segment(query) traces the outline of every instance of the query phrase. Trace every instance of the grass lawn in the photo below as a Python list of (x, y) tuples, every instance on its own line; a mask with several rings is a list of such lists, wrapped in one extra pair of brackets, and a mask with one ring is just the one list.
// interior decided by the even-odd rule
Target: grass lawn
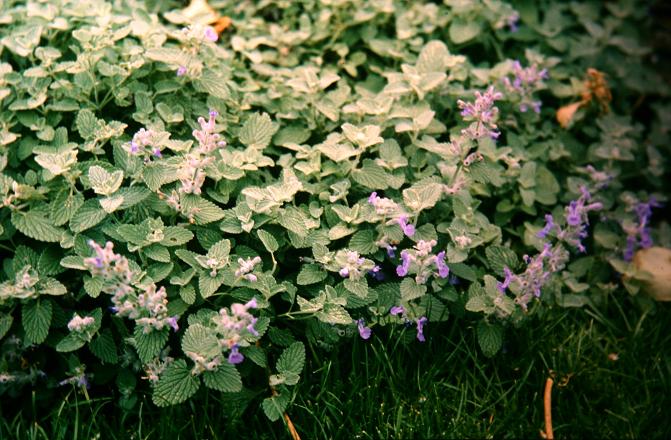
[[(492, 359), (485, 358), (478, 349), (473, 329), (466, 318), (452, 317), (446, 324), (430, 326), (426, 344), (416, 342), (414, 328), (377, 335), (366, 342), (357, 339), (351, 351), (345, 346), (330, 351), (315, 347), (309, 349), (305, 380), (300, 382), (289, 415), (302, 438), (540, 438), (539, 432), (543, 427), (543, 389), (548, 374), (555, 378), (552, 399), (555, 438), (670, 438), (671, 420), (664, 413), (671, 404), (670, 390), (671, 360), (671, 308), (663, 303), (647, 314), (621, 293), (600, 313), (593, 310), (552, 310), (519, 329), (507, 329), (503, 352)], [(234, 402), (222, 401), (220, 393), (203, 394), (202, 398), (168, 410), (158, 410), (147, 401), (139, 403), (132, 412), (122, 412), (112, 398), (98, 398), (93, 388), (88, 400), (73, 388), (60, 406), (41, 401), (37, 394), (19, 413), (9, 413), (8, 401), (3, 403), (5, 413), (0, 426), (0, 439), (76, 439), (253, 438), (291, 438), (283, 423), (270, 423), (260, 411), (246, 410)]]

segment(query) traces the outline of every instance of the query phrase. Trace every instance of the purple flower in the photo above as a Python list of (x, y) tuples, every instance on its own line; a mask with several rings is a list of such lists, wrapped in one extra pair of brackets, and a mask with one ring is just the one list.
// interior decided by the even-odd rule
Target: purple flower
[(581, 205), (578, 205), (578, 201), (573, 200), (575, 201), (571, 201), (567, 209), (566, 220), (568, 225), (573, 226), (577, 226), (581, 224), (582, 218), (580, 209)]
[(368, 272), (372, 277), (378, 281), (382, 281), (385, 277), (379, 265), (376, 265)]
[(162, 156), (161, 150), (159, 148), (155, 148), (153, 151), (153, 155), (158, 158), (161, 158)]
[(456, 275), (452, 274), (451, 274), (448, 281), (450, 285), (455, 286), (453, 285), (458, 285), (460, 282), (459, 278)]
[(257, 301), (254, 297), (246, 303), (245, 306), (246, 309), (253, 308), (257, 308), (258, 306)]
[(187, 68), (184, 66), (179, 66), (176, 72), (176, 75), (179, 77), (184, 76), (187, 72)]
[(402, 277), (406, 276), (409, 270), (410, 265), (411, 261), (411, 257), (407, 250), (403, 250), (401, 253), (401, 257), (402, 263), (401, 265), (397, 266), (396, 271), (398, 276)]
[(504, 294), (506, 290), (509, 286), (514, 276), (513, 274), (508, 267), (504, 267), (504, 271), (505, 277), (504, 281), (502, 282), (497, 283), (497, 287), (499, 291), (503, 294)]
[(130, 146), (130, 150), (131, 154), (134, 154), (138, 152), (139, 150), (139, 146), (135, 141), (131, 141)]
[(424, 329), (425, 324), (429, 320), (425, 317), (423, 316), (416, 320), (417, 328), (417, 339), (421, 342), (425, 342)]
[(365, 326), (365, 322), (364, 319), (360, 319), (357, 321), (357, 325), (360, 336), (362, 339), (367, 340), (370, 338), (372, 332), (371, 328)]
[(555, 226), (553, 218), (554, 217), (550, 214), (546, 214), (545, 217), (546, 223), (543, 229), (537, 233), (537, 237), (541, 238), (545, 238), (551, 231)]
[(517, 32), (519, 28), (518, 23), (519, 19), (519, 15), (516, 11), (514, 13), (507, 17), (506, 20), (506, 24), (509, 28), (510, 32), (513, 33)]
[(179, 327), (177, 323), (178, 319), (178, 316), (174, 316), (167, 318), (167, 322), (174, 331), (177, 332), (179, 329)]
[(349, 269), (345, 267), (345, 268), (340, 269), (339, 273), (341, 277), (346, 278), (349, 276)]
[(230, 364), (238, 364), (244, 361), (244, 357), (239, 351), (239, 347), (237, 344), (232, 347), (227, 360)]
[(401, 314), (405, 313), (405, 310), (403, 306), (392, 306), (390, 310), (390, 314), (394, 316), (399, 316), (397, 315)]
[(214, 42), (218, 41), (218, 35), (214, 28), (208, 25), (205, 29), (204, 34), (204, 38), (209, 41)]
[(475, 102), (466, 102), (462, 100), (457, 101), (458, 107), (462, 110), (461, 114), (465, 121), (473, 121), (467, 129), (462, 130), (463, 134), (472, 139), (478, 139), (486, 137), (493, 137), (495, 140), (499, 135), (495, 121), (498, 114), (498, 108), (494, 106), (494, 101), (503, 99), (503, 94), (495, 90), (492, 85), (483, 93), (475, 91)]
[(254, 328), (254, 326), (258, 320), (258, 318), (252, 318), (252, 321), (246, 328), (249, 333), (256, 337), (260, 336), (259, 335), (258, 331)]
[(389, 258), (394, 258), (395, 256), (395, 251), (397, 248), (396, 246), (386, 245), (386, 252)]
[(446, 265), (445, 260), (445, 251), (441, 251), (436, 255), (435, 262), (436, 266), (438, 270), (438, 273), (441, 278), (446, 278), (449, 274), (449, 267)]
[(377, 196), (377, 192), (372, 192), (369, 197), (368, 199), (368, 203), (372, 205), (375, 205), (376, 201), (380, 198)]
[(398, 223), (406, 236), (410, 237), (414, 235), (415, 231), (415, 229), (414, 225), (408, 223), (408, 216), (404, 215), (403, 215), (398, 218)]

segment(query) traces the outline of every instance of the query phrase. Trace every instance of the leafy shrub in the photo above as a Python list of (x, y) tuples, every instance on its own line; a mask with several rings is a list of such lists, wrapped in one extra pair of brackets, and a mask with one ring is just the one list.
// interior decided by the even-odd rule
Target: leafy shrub
[[(271, 420), (280, 419), (303, 372), (307, 343), (315, 350), (370, 337), (388, 325), (413, 326), (404, 343), (424, 342), (432, 325), (454, 315), (476, 320), (479, 346), (490, 357), (500, 351), (504, 330), (549, 307), (599, 306), (616, 288), (618, 271), (633, 294), (642, 275), (628, 262), (637, 248), (669, 242), (667, 223), (650, 232), (653, 209), (662, 205), (668, 148), (668, 107), (649, 96), (668, 97), (668, 88), (655, 70), (650, 50), (639, 43), (637, 26), (646, 11), (634, 2), (606, 3), (522, 2), (514, 7), (496, 0), (425, 2), (379, 1), (225, 2), (219, 13), (232, 17), (232, 28), (219, 34), (205, 22), (193, 22), (194, 10), (150, 11), (137, 2), (69, 1), (6, 2), (2, 8), (0, 83), (1, 246), (4, 253), (0, 303), (0, 393), (18, 394), (26, 382), (49, 387), (116, 383), (125, 409), (134, 407), (138, 393), (150, 388), (156, 406), (176, 405), (195, 395), (202, 386), (223, 392), (241, 406), (263, 394), (261, 406)], [(644, 117), (632, 118), (630, 105), (638, 98)]]

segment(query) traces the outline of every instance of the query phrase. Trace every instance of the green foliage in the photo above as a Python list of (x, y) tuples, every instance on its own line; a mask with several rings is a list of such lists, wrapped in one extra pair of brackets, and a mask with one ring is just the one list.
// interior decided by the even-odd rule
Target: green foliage
[[(218, 34), (194, 8), (169, 10), (175, 2), (90, 2), (4, 2), (0, 9), (0, 246), (4, 255), (0, 284), (0, 395), (13, 398), (29, 380), (12, 380), (41, 362), (49, 381), (119, 387), (119, 406), (131, 410), (149, 389), (158, 407), (180, 404), (195, 395), (201, 385), (240, 413), (252, 402), (272, 421), (281, 420), (299, 395), (307, 354), (344, 350), (367, 329), (404, 343), (417, 338), (396, 335), (403, 323), (427, 321), (428, 342), (435, 322), (463, 318), (486, 358), (497, 356), (506, 340), (555, 307), (607, 307), (619, 278), (641, 308), (655, 310), (642, 294), (650, 277), (625, 260), (631, 244), (669, 246), (668, 225), (642, 209), (653, 197), (664, 203), (668, 173), (668, 89), (657, 56), (646, 44), (648, 20), (637, 3), (458, 1), (211, 2), (215, 14), (232, 18), (234, 25)], [(586, 188), (592, 195), (577, 225), (571, 215)], [(495, 96), (484, 115), (468, 107), (485, 93)], [(566, 123), (558, 117), (573, 102), (576, 110)], [(15, 356), (14, 347), (35, 346), (27, 356)], [(544, 227), (550, 214), (556, 227)]]

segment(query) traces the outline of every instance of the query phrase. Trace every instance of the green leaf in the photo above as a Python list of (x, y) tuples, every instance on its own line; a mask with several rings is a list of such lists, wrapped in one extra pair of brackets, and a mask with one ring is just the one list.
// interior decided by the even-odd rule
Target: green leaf
[(155, 404), (160, 407), (164, 407), (177, 404), (185, 401), (196, 393), (200, 385), (199, 380), (191, 374), (190, 370), (183, 359), (178, 359), (168, 365), (164, 373), (160, 376), (159, 380), (154, 389), (152, 399)]
[(365, 298), (368, 294), (368, 286), (367, 279), (363, 278), (355, 280), (348, 278), (343, 281), (344, 287), (350, 292), (351, 292), (360, 298)]
[(24, 213), (14, 211), (11, 215), (11, 222), (20, 232), (29, 237), (39, 241), (50, 242), (59, 242), (64, 232), (61, 228), (57, 228), (53, 223), (41, 214), (31, 211)]
[(192, 196), (188, 197), (184, 196), (182, 199), (182, 209), (186, 212), (192, 212), (195, 224), (202, 225), (210, 223), (222, 219), (225, 215), (224, 210), (208, 200), (198, 196)]
[(466, 20), (459, 18), (455, 18), (452, 22), (448, 30), (449, 38), (456, 44), (461, 44), (469, 41), (476, 37), (481, 31), (479, 22), (472, 20)]
[(224, 275), (220, 272), (213, 278), (208, 271), (204, 271), (200, 273), (198, 283), (202, 299), (206, 299), (214, 294), (221, 285), (224, 279)]
[(104, 283), (103, 278), (95, 276), (97, 277), (85, 277), (84, 282), (84, 288), (88, 295), (94, 298), (98, 297), (102, 291)]
[(82, 232), (100, 223), (107, 215), (107, 214), (100, 206), (97, 200), (92, 199), (87, 201), (75, 212), (70, 221), (70, 228), (73, 232), (78, 233)]
[(443, 192), (443, 185), (432, 179), (431, 180), (427, 179), (419, 182), (404, 190), (403, 191), (403, 199), (406, 206), (414, 212), (418, 212), (424, 209), (432, 208), (441, 199)]
[(41, 344), (47, 337), (51, 323), (53, 307), (51, 301), (43, 301), (38, 300), (24, 304), (22, 308), (22, 322), (27, 340), (35, 344)]
[(11, 326), (13, 322), (13, 317), (9, 314), (5, 314), (2, 316), (0, 316), (0, 340), (5, 336), (11, 327)]
[(199, 324), (193, 324), (188, 327), (182, 339), (182, 350), (186, 353), (195, 353), (207, 359), (213, 358), (221, 354), (221, 351), (216, 334), (211, 330)]
[(64, 191), (55, 198), (51, 206), (50, 217), (56, 226), (62, 225), (68, 222), (74, 214), (84, 202), (84, 197), (78, 193), (70, 194), (66, 191)]
[(265, 369), (268, 365), (266, 353), (264, 349), (252, 345), (243, 349), (243, 353), (245, 357), (249, 359), (257, 365)]
[(91, 110), (87, 109), (83, 109), (78, 112), (75, 122), (76, 128), (80, 135), (84, 139), (91, 139), (95, 137), (95, 133), (98, 129), (99, 125), (96, 117)]
[(285, 349), (276, 363), (276, 368), (279, 373), (287, 374), (300, 375), (304, 367), (306, 355), (305, 354), (305, 348), (302, 342), (295, 342)]
[(194, 234), (190, 231), (182, 227), (176, 226), (168, 226), (163, 228), (164, 238), (160, 243), (165, 246), (180, 246), (187, 243), (194, 238)]
[(378, 246), (376, 245), (375, 232), (368, 230), (360, 230), (353, 235), (350, 239), (349, 243), (348, 248), (354, 251), (356, 251), (363, 255), (374, 253), (378, 250)]
[(503, 340), (503, 332), (501, 327), (496, 324), (491, 324), (485, 321), (481, 321), (478, 325), (477, 330), (477, 336), (478, 342), (485, 356), (490, 357), (494, 356), (501, 348)]
[(70, 333), (61, 340), (56, 346), (56, 350), (59, 352), (70, 352), (75, 351), (85, 345), (86, 341), (79, 335), (75, 333)]
[(159, 354), (165, 345), (168, 339), (169, 333), (168, 329), (164, 329), (160, 331), (154, 330), (147, 333), (143, 333), (143, 327), (136, 325), (134, 332), (134, 336), (135, 346), (141, 361), (145, 363), (149, 362)]
[(465, 305), (465, 309), (472, 312), (484, 312), (493, 310), (493, 306), (492, 302), (490, 298), (484, 295), (474, 296), (469, 299)]
[(169, 263), (171, 260), (170, 253), (166, 247), (156, 244), (143, 248), (143, 251), (147, 257), (153, 260), (165, 263)]
[(317, 318), (323, 322), (331, 324), (349, 324), (353, 322), (353, 320), (349, 314), (342, 306), (335, 304), (325, 304), (322, 310), (316, 313)]
[(242, 390), (242, 380), (240, 375), (236, 368), (231, 364), (224, 362), (214, 371), (205, 371), (202, 376), (205, 385), (209, 388), (224, 392), (238, 392)]
[(303, 236), (307, 235), (308, 231), (306, 224), (307, 218), (306, 214), (301, 211), (299, 208), (289, 207), (286, 209), (282, 209), (279, 213), (278, 222), (288, 230), (297, 234), (298, 235)]
[(277, 241), (273, 235), (262, 229), (257, 230), (257, 234), (259, 238), (268, 252), (273, 253), (279, 249), (279, 245)]
[[(230, 88), (226, 84), (230, 82), (226, 78), (217, 74), (210, 70), (205, 70), (201, 76), (196, 82), (199, 89), (217, 98), (224, 99), (229, 99), (231, 96)], [(181, 65), (187, 65), (182, 63)]]
[(354, 170), (351, 174), (353, 180), (367, 188), (372, 189), (383, 190), (389, 188), (388, 181), (390, 176), (384, 169), (369, 159), (364, 160), (362, 168)]
[(262, 407), (265, 414), (270, 421), (276, 421), (283, 417), (283, 415), (287, 407), (289, 402), (289, 396), (285, 393), (280, 393), (280, 394), (270, 397), (264, 399), (262, 403)]
[(45, 278), (37, 284), (38, 293), (40, 294), (58, 296), (63, 295), (67, 293), (67, 288), (61, 283), (57, 280), (53, 278)]
[(507, 247), (497, 245), (493, 245), (486, 248), (485, 252), (490, 268), (497, 274), (503, 276), (504, 274), (504, 267), (508, 267), (510, 270), (514, 271), (519, 263), (517, 255), (513, 250)]
[(262, 114), (254, 114), (249, 117), (241, 129), (238, 136), (241, 143), (251, 148), (258, 149), (264, 149), (270, 142), (273, 136), (277, 131), (279, 127), (273, 123), (270, 117), (266, 112)]
[(190, 284), (187, 285), (182, 287), (181, 286), (179, 293), (180, 297), (185, 303), (190, 305), (195, 303), (196, 299), (196, 297), (195, 288)]
[(117, 191), (121, 185), (123, 180), (123, 172), (119, 170), (110, 173), (100, 166), (94, 165), (89, 168), (88, 172), (88, 176), (90, 184), (95, 193), (108, 196)]
[(400, 285), (401, 299), (402, 301), (407, 302), (425, 295), (427, 291), (427, 287), (424, 285), (418, 285), (413, 278), (404, 278)]
[(322, 281), (328, 276), (327, 272), (322, 269), (319, 265), (315, 264), (307, 264), (302, 266), (296, 281), (298, 285), (308, 285), (317, 283)]
[(104, 363), (112, 364), (116, 364), (118, 360), (117, 348), (110, 330), (109, 329), (105, 329), (100, 332), (101, 333), (89, 343), (89, 347), (90, 351)]

